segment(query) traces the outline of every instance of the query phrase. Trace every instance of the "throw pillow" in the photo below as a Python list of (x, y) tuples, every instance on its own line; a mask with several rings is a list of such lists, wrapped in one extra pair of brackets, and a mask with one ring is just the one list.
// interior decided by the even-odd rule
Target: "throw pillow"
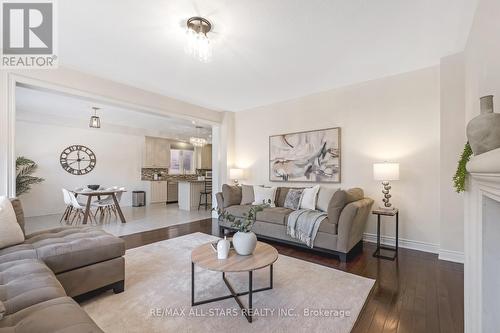
[(15, 212), (13, 208), (11, 203), (8, 198), (2, 196), (0, 199), (0, 249), (10, 246), (19, 244), (25, 241), (23, 232), (20, 226), (17, 221)]
[(254, 191), (254, 187), (250, 185), (241, 185), (242, 193), (241, 205), (247, 205), (252, 204), (255, 200)]
[(226, 184), (225, 183), (222, 187), (223, 201), (224, 208), (235, 205), (240, 205), (242, 197), (242, 194), (241, 187), (237, 186), (233, 186)]
[(259, 205), (264, 203), (268, 204), (270, 200), (270, 207), (275, 207), (275, 201), (276, 187), (267, 188), (259, 186), (254, 186), (254, 200), (253, 205)]
[(284, 207), (287, 208), (291, 209), (296, 210), (299, 208), (300, 204), (301, 196), (302, 198), (303, 189), (292, 189), (288, 190), (284, 204)]
[(303, 192), (300, 204), (300, 208), (302, 209), (306, 209), (315, 210), (318, 193), (320, 187), (321, 186), (317, 185), (315, 187), (309, 188), (304, 189)]
[(325, 212), (327, 211), (331, 200), (334, 194), (338, 189), (334, 188), (329, 188), (322, 186), (321, 186), (318, 194), (318, 198), (316, 206), (317, 210), (319, 210)]

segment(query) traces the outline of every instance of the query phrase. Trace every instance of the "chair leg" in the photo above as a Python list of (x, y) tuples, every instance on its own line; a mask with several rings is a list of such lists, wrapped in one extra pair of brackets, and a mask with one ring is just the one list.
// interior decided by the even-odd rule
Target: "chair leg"
[(200, 191), (199, 201), (198, 210), (199, 212), (200, 207), (202, 204), (202, 193)]
[(203, 194), (205, 195), (205, 212), (208, 208), (208, 195), (207, 194)]
[(58, 222), (62, 223), (63, 220), (66, 216), (68, 212), (69, 208), (69, 206), (67, 206), (64, 212), (61, 217), (60, 221)]

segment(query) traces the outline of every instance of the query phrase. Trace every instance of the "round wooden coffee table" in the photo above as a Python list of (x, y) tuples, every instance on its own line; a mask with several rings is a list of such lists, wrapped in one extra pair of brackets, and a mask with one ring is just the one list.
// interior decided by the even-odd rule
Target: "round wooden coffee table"
[[(254, 254), (247, 256), (238, 255), (232, 248), (229, 252), (228, 258), (223, 260), (217, 259), (217, 254), (213, 249), (211, 243), (204, 244), (195, 248), (192, 252), (191, 257), (191, 304), (194, 306), (222, 300), (230, 298), (234, 298), (242, 310), (242, 312), (250, 323), (252, 322), (252, 293), (273, 289), (273, 265), (278, 257), (278, 253), (276, 249), (270, 245), (258, 241)], [(222, 278), (231, 294), (229, 295), (199, 301), (195, 301), (195, 272), (194, 268), (195, 264), (207, 270), (222, 272)], [(240, 292), (236, 292), (225, 276), (227, 272), (248, 272), (249, 279), (248, 286), (248, 291)], [(254, 290), (252, 286), (253, 275), (253, 271), (270, 266), (270, 282), (269, 287), (262, 288)], [(248, 308), (245, 308), (239, 297), (244, 295), (248, 295)]]

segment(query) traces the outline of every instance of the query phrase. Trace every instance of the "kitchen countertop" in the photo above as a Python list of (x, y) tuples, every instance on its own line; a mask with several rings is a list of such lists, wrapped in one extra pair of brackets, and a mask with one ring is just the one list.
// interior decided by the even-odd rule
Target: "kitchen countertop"
[(178, 180), (179, 183), (202, 183), (206, 182), (206, 180)]

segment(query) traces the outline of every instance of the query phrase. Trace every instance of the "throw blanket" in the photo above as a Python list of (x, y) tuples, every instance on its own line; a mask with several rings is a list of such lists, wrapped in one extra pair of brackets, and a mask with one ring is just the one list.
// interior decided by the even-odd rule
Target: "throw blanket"
[(308, 246), (312, 248), (314, 243), (315, 238), (320, 225), (323, 220), (327, 217), (327, 213), (313, 210), (302, 209), (294, 211), (289, 215), (287, 223), (287, 234), (293, 238), (297, 239), (304, 243)]

